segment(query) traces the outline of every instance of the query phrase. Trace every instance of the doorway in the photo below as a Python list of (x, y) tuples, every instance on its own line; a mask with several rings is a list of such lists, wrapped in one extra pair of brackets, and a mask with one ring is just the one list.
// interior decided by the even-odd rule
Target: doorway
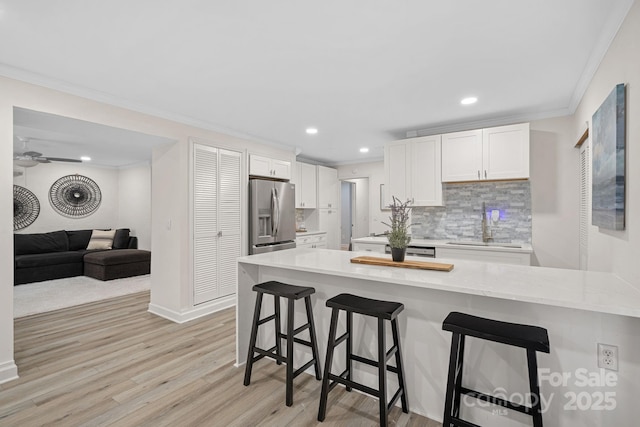
[[(177, 143), (170, 139), (106, 125), (14, 106), (13, 113), (14, 152), (13, 175), (14, 190), (31, 193), (37, 210), (29, 222), (14, 226), (14, 234), (29, 234), (46, 233), (61, 230), (89, 230), (103, 228), (129, 228), (132, 236), (137, 237), (137, 249), (151, 250), (151, 165), (153, 148)], [(150, 288), (150, 275), (115, 280), (107, 287), (101, 282), (85, 276), (58, 278), (22, 284), (13, 288), (13, 302), (14, 316), (24, 316), (113, 297)], [(91, 180), (101, 195), (101, 201), (95, 211), (88, 215), (63, 215), (47, 202), (51, 186), (60, 177), (79, 175)]]
[(369, 202), (369, 178), (356, 178), (341, 181), (341, 203), (342, 208), (341, 219), (341, 249), (346, 250), (350, 250), (351, 239), (368, 236), (369, 232), (369, 213), (370, 209)]

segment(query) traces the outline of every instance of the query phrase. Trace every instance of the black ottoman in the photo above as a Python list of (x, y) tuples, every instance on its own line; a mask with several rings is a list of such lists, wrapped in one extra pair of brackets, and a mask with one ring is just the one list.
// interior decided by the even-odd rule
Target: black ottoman
[(134, 249), (118, 249), (114, 250), (101, 251), (93, 253), (89, 253), (84, 256), (84, 275), (104, 281), (109, 280), (147, 274), (150, 274), (150, 265), (151, 253), (150, 251)]

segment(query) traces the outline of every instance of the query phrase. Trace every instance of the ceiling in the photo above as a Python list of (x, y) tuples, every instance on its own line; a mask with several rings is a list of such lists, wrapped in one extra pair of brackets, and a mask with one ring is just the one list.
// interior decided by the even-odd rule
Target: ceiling
[(49, 157), (67, 158), (79, 160), (83, 155), (91, 158), (90, 164), (111, 167), (124, 167), (151, 161), (153, 147), (176, 142), (169, 139), (113, 127), (36, 111), (14, 107), (14, 154), (20, 154), (26, 151), (35, 151)]
[[(383, 143), (415, 134), (426, 134), (571, 114), (634, 0), (549, 0), (529, 1), (497, 0), (472, 1), (397, 0), (311, 1), (153, 0), (90, 2), (80, 0), (60, 2), (42, 0), (0, 1), (0, 73), (143, 112), (276, 145), (297, 148), (302, 157), (329, 164), (336, 164), (381, 159)], [(467, 96), (479, 97), (477, 104), (462, 107), (459, 100)], [(317, 135), (306, 135), (306, 127), (317, 127)], [(360, 154), (359, 147), (370, 147), (370, 153)]]

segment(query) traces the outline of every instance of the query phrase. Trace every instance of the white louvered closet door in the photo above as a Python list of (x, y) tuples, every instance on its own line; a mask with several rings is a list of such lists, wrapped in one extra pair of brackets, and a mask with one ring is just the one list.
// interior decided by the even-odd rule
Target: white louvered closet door
[(590, 157), (590, 144), (587, 140), (580, 148), (580, 199), (579, 222), (579, 266), (581, 270), (588, 270), (588, 227), (591, 222), (589, 218), (590, 207), (589, 207), (591, 183), (590, 182), (590, 168), (591, 164)]
[(193, 219), (194, 236), (193, 261), (194, 292), (193, 297), (194, 305), (207, 302), (236, 292), (236, 258), (241, 255), (241, 190), (240, 186), (241, 168), (241, 153), (198, 144), (194, 144), (193, 155), (194, 196)]
[(194, 178), (193, 182), (194, 200), (193, 212), (194, 244), (193, 252), (194, 304), (198, 304), (218, 297), (218, 220), (217, 210), (218, 202), (218, 152), (216, 148), (194, 144), (193, 174)]
[(218, 218), (220, 235), (218, 241), (219, 267), (218, 271), (219, 289), (219, 297), (236, 293), (237, 268), (236, 259), (241, 255), (241, 208), (240, 204), (241, 198), (240, 182), (241, 166), (241, 153), (230, 151), (219, 149), (219, 197)]

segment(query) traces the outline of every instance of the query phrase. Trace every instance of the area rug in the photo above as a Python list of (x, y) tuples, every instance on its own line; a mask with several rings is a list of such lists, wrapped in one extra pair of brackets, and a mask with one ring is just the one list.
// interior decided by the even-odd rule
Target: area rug
[(14, 286), (14, 318), (50, 311), (138, 292), (150, 289), (150, 275), (145, 275), (107, 281), (102, 281), (84, 276), (61, 279), (32, 283)]

